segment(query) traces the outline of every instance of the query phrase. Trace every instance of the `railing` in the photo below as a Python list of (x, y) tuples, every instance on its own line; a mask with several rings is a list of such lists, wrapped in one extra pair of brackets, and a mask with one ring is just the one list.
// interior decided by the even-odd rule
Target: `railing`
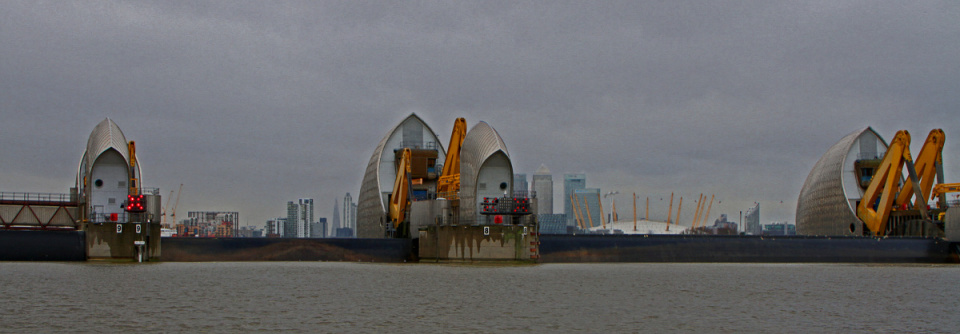
[(122, 212), (120, 213), (95, 213), (91, 215), (90, 220), (91, 223), (127, 223), (127, 212)]
[(437, 149), (438, 147), (436, 143), (431, 141), (429, 142), (405, 141), (401, 141), (400, 146), (401, 148), (422, 149)]
[(528, 198), (536, 198), (536, 191), (528, 190), (515, 190), (513, 193), (513, 197)]
[(457, 191), (444, 191), (446, 192), (441, 192), (437, 194), (437, 198), (443, 198), (447, 200), (458, 200), (459, 198), (459, 192)]
[(424, 193), (412, 193), (411, 196), (411, 200), (414, 201), (420, 201), (436, 199), (437, 195), (436, 193), (431, 192), (428, 192)]
[(0, 201), (34, 202), (68, 203), (74, 201), (71, 194), (43, 193), (12, 192), (0, 192)]

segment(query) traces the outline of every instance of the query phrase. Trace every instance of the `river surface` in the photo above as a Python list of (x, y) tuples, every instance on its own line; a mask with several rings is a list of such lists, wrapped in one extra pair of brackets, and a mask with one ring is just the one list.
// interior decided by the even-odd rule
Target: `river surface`
[(586, 264), (496, 265), (376, 264), (329, 262), (156, 263), (141, 264), (85, 263), (30, 263), (0, 262), (0, 332), (206, 332), (435, 333), (572, 332), (605, 333), (684, 331), (733, 333), (748, 332), (929, 332), (960, 333), (960, 265), (715, 264)]

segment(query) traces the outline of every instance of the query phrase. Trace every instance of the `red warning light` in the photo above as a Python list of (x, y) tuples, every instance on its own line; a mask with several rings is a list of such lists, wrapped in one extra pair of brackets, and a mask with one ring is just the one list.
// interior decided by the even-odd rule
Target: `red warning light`
[(126, 211), (131, 212), (145, 212), (144, 199), (144, 195), (128, 195), (127, 205), (126, 207)]

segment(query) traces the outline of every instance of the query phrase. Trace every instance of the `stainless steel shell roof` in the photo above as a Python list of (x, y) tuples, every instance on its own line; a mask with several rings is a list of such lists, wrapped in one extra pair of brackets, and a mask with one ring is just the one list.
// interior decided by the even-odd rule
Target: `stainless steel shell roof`
[[(855, 209), (850, 203), (844, 191), (843, 182), (843, 174), (844, 166), (853, 165), (854, 161), (846, 161), (848, 154), (861, 136), (869, 132), (881, 138), (872, 128), (867, 127), (856, 131), (844, 137), (838, 142), (828, 149), (815, 165), (808, 176), (799, 195), (796, 213), (797, 233), (805, 235), (860, 235), (862, 231), (862, 224), (856, 216)], [(854, 228), (851, 232), (851, 224)]]
[[(127, 140), (117, 124), (108, 117), (96, 125), (89, 137), (83, 157), (80, 164), (79, 175), (85, 175), (89, 173), (94, 163), (99, 156), (108, 150), (112, 149), (117, 151), (129, 165), (130, 158), (130, 154)], [(137, 158), (137, 174), (140, 175), (140, 165)]]
[[(415, 113), (411, 114), (399, 122), (383, 137), (374, 150), (368, 162), (361, 185), (358, 197), (357, 210), (356, 235), (360, 238), (384, 238), (384, 228), (380, 223), (387, 213), (386, 206), (381, 195), (384, 190), (381, 186), (380, 173), (380, 164), (387, 142), (396, 132), (400, 130), (402, 125), (411, 119), (420, 122), (428, 132), (436, 138), (435, 132)], [(437, 142), (441, 155), (445, 154), (442, 144)]]
[[(477, 215), (476, 207), (477, 181), (480, 168), (486, 160), (496, 153), (501, 151), (509, 160), (509, 153), (503, 140), (495, 130), (485, 122), (481, 121), (468, 131), (463, 142), (461, 150), (461, 163), (460, 218), (461, 222), (467, 222)], [(513, 175), (511, 162), (511, 171), (510, 175)]]

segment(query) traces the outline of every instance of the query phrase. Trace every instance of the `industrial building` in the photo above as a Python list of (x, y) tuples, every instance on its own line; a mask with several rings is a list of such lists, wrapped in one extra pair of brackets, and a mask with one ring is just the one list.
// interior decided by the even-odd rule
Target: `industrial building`
[(361, 185), (357, 206), (356, 236), (360, 238), (383, 238), (386, 234), (389, 197), (393, 189), (396, 179), (398, 161), (397, 156), (397, 151), (407, 148), (417, 151), (419, 157), (424, 160), (423, 166), (427, 166), (424, 170), (414, 171), (420, 180), (417, 190), (424, 190), (430, 187), (436, 187), (437, 167), (443, 165), (446, 154), (435, 132), (418, 116), (412, 113), (391, 129), (387, 133), (375, 148), (367, 165)]
[(436, 135), (416, 114), (411, 114), (388, 132), (374, 150), (361, 185), (357, 217), (358, 238), (410, 238), (418, 240), (418, 252), (421, 259), (465, 261), (480, 260), (536, 260), (538, 256), (538, 235), (533, 202), (528, 190), (517, 191), (516, 183), (525, 183), (525, 177), (513, 174), (513, 165), (506, 145), (495, 129), (485, 122), (477, 122), (468, 132), (465, 118), (458, 118), (454, 124), (447, 153), (440, 144)]
[[(419, 200), (438, 196), (430, 193), (436, 186), (439, 171), (447, 154), (434, 131), (415, 114), (411, 114), (387, 133), (375, 149), (368, 164), (361, 186), (357, 214), (357, 236), (363, 238), (383, 238), (387, 233), (388, 204), (396, 180), (397, 152), (405, 148), (411, 148), (414, 154), (413, 173), (412, 195)], [(460, 182), (458, 219), (461, 224), (472, 224), (481, 222), (485, 219), (478, 210), (484, 197), (488, 198), (510, 196), (513, 192), (513, 168), (506, 145), (496, 131), (485, 122), (478, 122), (465, 134), (460, 151)]]
[(829, 148), (812, 169), (806, 180), (798, 198), (796, 222), (797, 233), (802, 235), (895, 236), (944, 237), (949, 228), (944, 225), (952, 216), (946, 194), (960, 191), (960, 183), (944, 183), (942, 152), (946, 136), (941, 128), (930, 131), (916, 157), (910, 152), (911, 136), (907, 130), (898, 130), (889, 143), (870, 127), (852, 132)]
[(814, 166), (806, 179), (799, 195), (796, 213), (796, 225), (797, 233), (803, 235), (864, 235), (863, 226), (856, 213), (856, 206), (864, 191), (859, 185), (855, 169), (854, 162), (859, 159), (878, 159), (883, 156), (887, 148), (886, 142), (872, 128), (868, 127), (848, 134), (827, 150)]
[(479, 122), (466, 134), (461, 151), (461, 157), (460, 180), (461, 184), (460, 199), (460, 222), (464, 224), (481, 223), (484, 219), (479, 212), (480, 204), (486, 198), (508, 197), (513, 195), (513, 168), (506, 145), (498, 133), (485, 122)]
[(131, 146), (117, 124), (106, 118), (95, 127), (88, 139), (85, 151), (78, 167), (77, 187), (81, 204), (81, 216), (86, 217), (88, 221), (96, 223), (124, 221), (127, 215), (123, 205), (132, 188), (138, 188), (138, 184), (130, 184), (134, 180), (139, 180), (141, 171), (139, 161), (131, 151)]

